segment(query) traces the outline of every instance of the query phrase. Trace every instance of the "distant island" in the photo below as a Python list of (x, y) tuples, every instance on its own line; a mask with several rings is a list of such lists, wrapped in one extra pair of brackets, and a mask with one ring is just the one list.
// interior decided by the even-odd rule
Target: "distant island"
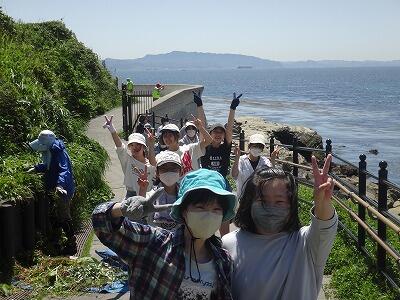
[(147, 55), (141, 58), (133, 59), (119, 59), (107, 58), (102, 62), (110, 71), (159, 70), (184, 70), (207, 69), (262, 69), (285, 68), (329, 68), (352, 67), (400, 67), (400, 60), (384, 61), (356, 61), (334, 60), (313, 60), (289, 62), (281, 62), (250, 56), (238, 54), (221, 54), (213, 53), (191, 52), (174, 51), (165, 54)]

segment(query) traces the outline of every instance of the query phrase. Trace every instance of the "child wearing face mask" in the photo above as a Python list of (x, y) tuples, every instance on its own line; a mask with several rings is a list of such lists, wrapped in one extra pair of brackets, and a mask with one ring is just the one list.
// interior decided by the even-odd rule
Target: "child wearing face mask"
[[(110, 132), (116, 147), (116, 152), (120, 161), (122, 170), (124, 174), (124, 184), (127, 190), (125, 198), (131, 197), (139, 194), (140, 187), (137, 179), (146, 171), (149, 184), (146, 191), (152, 190), (152, 184), (155, 173), (155, 163), (156, 165), (154, 150), (154, 138), (150, 131), (146, 130), (148, 146), (146, 144), (146, 139), (144, 135), (140, 133), (133, 133), (129, 136), (127, 145), (125, 145), (119, 137), (112, 123), (113, 115), (109, 118), (105, 116), (106, 121), (102, 128), (107, 128)], [(145, 153), (147, 149), (149, 158), (147, 159)]]
[[(160, 153), (156, 156), (156, 176), (160, 182), (159, 186), (164, 188), (163, 191), (155, 201), (156, 205), (172, 204), (176, 201), (179, 187), (178, 181), (182, 175), (182, 164), (179, 155), (171, 151), (167, 150)], [(177, 227), (177, 223), (170, 217), (170, 209), (162, 212), (155, 212), (150, 221), (149, 219), (149, 224), (169, 230), (173, 230)], [(147, 193), (147, 197), (151, 196), (152, 192)]]
[(338, 218), (331, 200), (334, 184), (328, 173), (332, 156), (328, 155), (321, 173), (314, 156), (312, 158), (312, 167), (314, 178), (314, 206), (311, 210), (311, 225), (301, 227), (298, 215), (298, 203), (296, 185), (294, 177), (280, 169), (266, 167), (255, 170), (246, 183), (235, 219), (235, 224), (240, 228), (223, 237), (223, 245), (230, 253), (234, 261), (234, 270), (232, 286), (233, 298), (238, 299), (289, 299), (310, 300), (317, 299), (322, 283), (323, 271), (335, 237), (338, 223)]
[(266, 166), (271, 167), (275, 167), (275, 160), (278, 154), (279, 148), (275, 149), (271, 156), (271, 160), (265, 156), (261, 155), (266, 145), (265, 138), (263, 134), (254, 134), (249, 137), (249, 153), (240, 156), (240, 150), (237, 146), (235, 149), (235, 158), (234, 163), (232, 167), (231, 174), (234, 179), (235, 179), (237, 188), (237, 194), (239, 198), (243, 189), (243, 185), (253, 172), (257, 169)]
[[(232, 261), (228, 253), (221, 246), (221, 241), (214, 234), (218, 229), (223, 221), (228, 221), (233, 218), (236, 201), (235, 195), (227, 191), (224, 178), (217, 172), (204, 169), (200, 169), (187, 174), (181, 182), (176, 202), (172, 205), (154, 205), (155, 199), (163, 192), (159, 190), (149, 199), (137, 196), (126, 199), (120, 203), (108, 202), (100, 205), (94, 210), (92, 218), (94, 230), (100, 241), (114, 251), (128, 264), (130, 269), (128, 283), (132, 299), (232, 299), (231, 288)], [(135, 221), (159, 211), (171, 209), (171, 218), (181, 225), (174, 231), (142, 224)]]
[(179, 145), (181, 146), (199, 142), (198, 130), (197, 129), (196, 125), (192, 122), (186, 122), (185, 125), (185, 134), (182, 139), (179, 140)]

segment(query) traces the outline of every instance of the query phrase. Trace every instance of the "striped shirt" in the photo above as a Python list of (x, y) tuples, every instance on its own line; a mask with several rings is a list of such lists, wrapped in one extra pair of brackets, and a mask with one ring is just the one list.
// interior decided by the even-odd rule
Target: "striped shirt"
[[(154, 227), (130, 221), (126, 218), (112, 218), (111, 210), (115, 202), (107, 202), (97, 206), (92, 215), (93, 229), (102, 243), (118, 254), (129, 266), (129, 279), (130, 299), (178, 299), (177, 295), (185, 273), (184, 243), (184, 226), (180, 226), (177, 230), (172, 232), (158, 227)], [(215, 236), (208, 239), (206, 243), (212, 254), (217, 276), (216, 288), (212, 291), (210, 299), (232, 299), (231, 288), (232, 261), (225, 249), (221, 248), (220, 242)]]

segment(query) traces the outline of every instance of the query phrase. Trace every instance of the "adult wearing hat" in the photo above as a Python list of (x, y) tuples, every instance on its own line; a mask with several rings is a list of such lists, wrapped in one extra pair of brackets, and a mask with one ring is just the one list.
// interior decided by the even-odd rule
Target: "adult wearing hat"
[(228, 221), (233, 218), (236, 201), (235, 195), (227, 191), (224, 178), (217, 172), (203, 169), (188, 173), (181, 182), (178, 197), (171, 210), (171, 217), (181, 225), (175, 231), (171, 231), (134, 222), (154, 212), (170, 208), (172, 206), (154, 206), (154, 196), (148, 199), (139, 196), (128, 198), (121, 203), (109, 202), (98, 206), (94, 211), (92, 219), (95, 233), (103, 243), (118, 254), (128, 265), (130, 269), (128, 282), (132, 298), (139, 299), (232, 299), (230, 288), (232, 268), (231, 258), (221, 246), (221, 240), (214, 235), (222, 221)]
[[(126, 198), (132, 196), (139, 195), (140, 189), (140, 178), (147, 178), (149, 180), (148, 191), (152, 189), (152, 183), (155, 173), (155, 168), (154, 139), (151, 132), (147, 131), (147, 138), (148, 146), (146, 143), (146, 139), (144, 135), (139, 133), (133, 133), (128, 137), (128, 141), (126, 145), (122, 142), (115, 129), (112, 122), (113, 116), (109, 117), (105, 116), (106, 123), (102, 126), (109, 130), (116, 146), (116, 152), (120, 161), (123, 173), (124, 173), (124, 184), (126, 188)], [(146, 151), (148, 151), (148, 160), (146, 157)]]
[(201, 120), (195, 118), (193, 122), (203, 135), (203, 139), (196, 143), (185, 145), (179, 146), (179, 129), (177, 125), (171, 123), (163, 127), (161, 131), (161, 138), (167, 147), (167, 149), (176, 153), (180, 156), (182, 163), (183, 171), (183, 175), (191, 171), (196, 170), (200, 168), (199, 161), (200, 157), (204, 155), (205, 153), (206, 146), (210, 144), (212, 140), (211, 136), (203, 126)]
[(271, 155), (271, 159), (265, 156), (261, 155), (266, 145), (265, 140), (265, 136), (262, 134), (254, 134), (249, 137), (249, 142), (248, 146), (249, 152), (248, 154), (244, 154), (240, 156), (241, 153), (239, 147), (235, 147), (235, 158), (231, 173), (236, 182), (237, 192), (237, 196), (239, 197), (243, 190), (243, 186), (246, 181), (255, 170), (264, 166), (271, 167), (275, 167), (275, 160), (281, 148), (276, 148)]
[[(205, 155), (201, 157), (201, 163), (202, 167), (219, 172), (225, 179), (227, 190), (231, 191), (232, 190), (226, 178), (229, 172), (230, 160), (230, 156), (232, 145), (233, 126), (236, 109), (240, 102), (241, 93), (238, 97), (235, 92), (231, 103), (226, 127), (219, 123), (214, 124), (210, 126), (209, 131), (212, 138), (212, 143), (206, 147)], [(205, 117), (202, 100), (199, 94), (194, 93), (194, 102), (197, 104), (198, 118)], [(223, 224), (220, 231), (221, 236), (229, 232), (229, 224)], [(207, 121), (201, 120), (205, 123)]]
[(67, 237), (67, 241), (63, 249), (60, 250), (64, 253), (72, 255), (76, 253), (76, 240), (73, 227), (70, 210), (70, 204), (75, 191), (75, 186), (71, 162), (65, 146), (62, 140), (57, 138), (55, 134), (49, 130), (42, 130), (37, 139), (28, 144), (31, 149), (42, 154), (42, 163), (36, 165), (27, 171), (31, 173), (44, 173), (44, 179), (45, 187), (47, 192), (57, 192), (57, 197), (49, 197), (54, 201), (50, 201), (55, 207), (56, 216), (52, 216), (52, 225), (53, 229), (61, 227)]

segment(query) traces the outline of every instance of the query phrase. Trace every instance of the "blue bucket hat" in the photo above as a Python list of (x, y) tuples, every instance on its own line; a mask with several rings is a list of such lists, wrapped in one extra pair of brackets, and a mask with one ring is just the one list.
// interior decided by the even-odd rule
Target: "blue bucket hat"
[(225, 180), (220, 173), (211, 170), (205, 169), (198, 169), (200, 170), (193, 171), (187, 174), (181, 181), (179, 190), (178, 195), (178, 199), (174, 203), (171, 209), (171, 217), (176, 221), (182, 223), (183, 221), (180, 209), (181, 208), (181, 204), (185, 201), (186, 197), (190, 191), (201, 189), (206, 189), (216, 194), (224, 197), (228, 203), (228, 208), (224, 213), (222, 221), (226, 221), (230, 220), (234, 217), (235, 213), (235, 207), (237, 202), (236, 197), (232, 192), (226, 191), (226, 185)]

